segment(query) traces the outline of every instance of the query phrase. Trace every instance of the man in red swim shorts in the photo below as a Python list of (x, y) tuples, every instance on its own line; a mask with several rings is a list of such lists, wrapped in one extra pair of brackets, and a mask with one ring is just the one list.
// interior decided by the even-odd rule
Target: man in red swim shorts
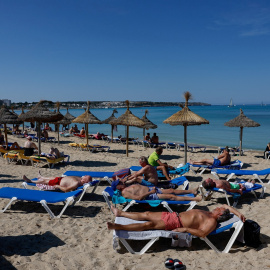
[(40, 172), (37, 180), (32, 180), (28, 178), (24, 175), (23, 180), (29, 183), (41, 184), (43, 185), (54, 186), (54, 189), (59, 189), (64, 192), (67, 192), (72, 191), (83, 185), (92, 181), (92, 177), (87, 175), (85, 176), (80, 177), (74, 176), (70, 176), (51, 178), (46, 178), (40, 175)]
[(211, 211), (212, 212), (197, 209), (193, 209), (188, 211), (179, 213), (149, 212), (140, 213), (138, 212), (125, 212), (116, 208), (111, 205), (111, 209), (115, 216), (124, 217), (135, 220), (142, 221), (147, 221), (143, 223), (137, 223), (126, 225), (117, 224), (115, 223), (107, 222), (107, 226), (109, 230), (118, 230), (137, 231), (154, 230), (152, 229), (161, 230), (170, 230), (178, 232), (186, 232), (199, 237), (204, 237), (213, 231), (216, 227), (218, 222), (222, 222), (231, 218), (230, 213), (237, 215), (244, 223), (245, 218), (242, 214), (232, 207), (225, 205), (221, 206), (223, 207), (218, 207)]

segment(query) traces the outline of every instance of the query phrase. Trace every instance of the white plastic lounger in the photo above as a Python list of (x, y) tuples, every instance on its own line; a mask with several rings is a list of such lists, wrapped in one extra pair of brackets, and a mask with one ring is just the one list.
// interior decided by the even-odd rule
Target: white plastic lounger
[[(189, 243), (193, 236), (187, 233), (179, 233), (171, 231), (159, 230), (137, 231), (133, 231), (113, 230), (113, 246), (115, 250), (118, 246), (118, 239), (124, 245), (129, 252), (133, 254), (137, 254), (141, 255), (145, 253), (160, 237), (171, 238), (175, 235), (180, 235), (181, 239)], [(215, 252), (220, 253), (228, 253), (240, 232), (243, 225), (243, 222), (236, 216), (232, 214), (232, 218), (227, 221), (218, 224), (217, 228), (212, 232), (208, 235), (215, 235), (221, 233), (225, 231), (233, 228), (235, 229), (227, 244), (223, 250), (219, 250), (209, 239), (208, 237), (200, 238), (202, 240), (206, 242)], [(134, 251), (130, 244), (125, 240), (150, 240), (139, 252)], [(147, 221), (139, 221), (126, 218), (122, 217), (115, 217), (115, 223), (124, 225), (136, 223), (143, 223)]]
[[(232, 161), (230, 164), (226, 165), (218, 166), (218, 167), (211, 165), (201, 165), (189, 164), (190, 166), (190, 171), (191, 169), (194, 173), (195, 174), (199, 173), (199, 175), (202, 175), (205, 171), (206, 170), (220, 169), (223, 170), (240, 170), (242, 168), (243, 164), (240, 160), (234, 160), (236, 161)], [(197, 168), (197, 170), (196, 171), (193, 169)]]
[[(74, 199), (74, 205), (76, 201), (78, 204), (82, 199), (88, 188), (93, 187), (91, 193), (95, 193), (96, 188), (99, 186), (100, 182), (99, 180), (93, 180), (92, 182), (84, 184), (84, 185), (77, 188), (77, 190), (82, 190), (82, 192), (79, 197), (80, 198), (75, 201)], [(22, 185), (25, 189), (28, 189), (30, 187), (36, 187), (40, 190), (43, 190), (40, 186), (35, 183), (33, 183), (23, 182)], [(37, 179), (37, 178), (32, 179), (32, 181), (38, 180)]]
[[(254, 177), (256, 179), (262, 184), (264, 184), (262, 180), (266, 180), (266, 179), (270, 173), (270, 168), (262, 170), (224, 170), (216, 169), (211, 171), (211, 172), (215, 177), (215, 178), (219, 179), (219, 176), (217, 175), (223, 174), (228, 175), (226, 180), (228, 181), (234, 176), (245, 176), (249, 175)], [(262, 179), (258, 176), (266, 176)], [(269, 179), (268, 184), (270, 184), (270, 180)]]
[[(7, 205), (1, 212), (5, 212), (12, 203), (17, 200), (22, 200), (29, 201), (40, 202), (42, 205), (52, 218), (60, 218), (68, 206), (69, 204), (73, 203), (75, 198), (84, 191), (82, 190), (78, 190), (70, 192), (65, 193), (59, 192), (44, 191), (36, 190), (31, 190), (16, 188), (8, 187), (4, 187), (0, 189), (0, 198), (5, 198), (10, 199), (9, 203)], [(57, 203), (60, 202), (66, 202), (62, 210), (58, 216), (55, 216), (51, 210), (48, 206), (47, 203)]]
[[(254, 184), (254, 186), (253, 187), (249, 189), (243, 190), (243, 195), (242, 195), (238, 193), (232, 193), (223, 189), (219, 188), (217, 188), (207, 189), (208, 192), (216, 192), (224, 194), (225, 197), (228, 205), (230, 206), (229, 197), (227, 196), (232, 196), (234, 202), (233, 203), (233, 207), (236, 207), (240, 198), (245, 194), (248, 193), (252, 193), (257, 200), (257, 196), (255, 192), (256, 190), (260, 190), (261, 188), (261, 194), (260, 192), (259, 198), (263, 198), (264, 197), (264, 193), (266, 188), (262, 185), (258, 184)], [(205, 198), (205, 194), (204, 194), (202, 186), (200, 186), (200, 193), (202, 194), (203, 198)], [(245, 181), (240, 181), (237, 183), (242, 183)]]

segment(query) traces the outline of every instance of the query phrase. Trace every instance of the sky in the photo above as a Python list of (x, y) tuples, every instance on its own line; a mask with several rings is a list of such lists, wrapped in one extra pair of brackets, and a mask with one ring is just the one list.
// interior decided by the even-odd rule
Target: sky
[(109, 0), (0, 0), (0, 99), (9, 99), (13, 102), (31, 102), (43, 99), (54, 101), (121, 101), (125, 100), (136, 101), (145, 101), (184, 102), (183, 92), (188, 91), (193, 95), (192, 102), (206, 102), (214, 105), (229, 104), (231, 97), (235, 104), (250, 104), (261, 103), (270, 104), (270, 0)]

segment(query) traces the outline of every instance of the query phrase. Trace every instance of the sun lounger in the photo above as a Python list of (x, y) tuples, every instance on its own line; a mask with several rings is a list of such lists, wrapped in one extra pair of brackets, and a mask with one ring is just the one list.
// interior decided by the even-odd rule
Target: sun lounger
[[(189, 171), (189, 164), (187, 164), (183, 166), (175, 169), (175, 170), (170, 169), (169, 172), (168, 170), (169, 175), (183, 175)], [(138, 171), (143, 168), (140, 166), (131, 166), (130, 169), (132, 171)], [(159, 178), (163, 178), (165, 177), (162, 172), (163, 171), (157, 170), (158, 176)]]
[(68, 155), (63, 155), (65, 156), (58, 158), (54, 159), (46, 158), (48, 157), (36, 156), (31, 156), (30, 158), (33, 165), (35, 161), (37, 167), (37, 164), (42, 164), (48, 165), (48, 167), (52, 169), (56, 163), (57, 164), (63, 162), (69, 162), (70, 158), (70, 156)]
[[(228, 205), (230, 206), (229, 197), (227, 196), (232, 196), (233, 200), (233, 207), (236, 207), (240, 198), (245, 194), (250, 193), (252, 193), (255, 197), (257, 200), (257, 196), (255, 192), (257, 190), (261, 190), (261, 192), (259, 198), (263, 198), (264, 194), (266, 188), (262, 185), (258, 184), (254, 184), (254, 185), (252, 188), (244, 190), (242, 195), (239, 193), (232, 193), (223, 189), (217, 188), (207, 189), (207, 192), (214, 193), (212, 192), (216, 192), (224, 194), (225, 197)], [(200, 186), (200, 190), (203, 197), (205, 200), (205, 194), (204, 194), (202, 186)], [(246, 181), (240, 180), (242, 181), (237, 181), (237, 183), (242, 183)], [(208, 195), (210, 195), (209, 193)]]
[[(5, 198), (10, 199), (9, 203), (7, 205), (1, 212), (5, 212), (12, 203), (17, 200), (25, 201), (29, 201), (40, 202), (42, 205), (52, 218), (60, 218), (68, 206), (69, 204), (73, 203), (75, 198), (84, 191), (82, 190), (78, 190), (70, 192), (65, 193), (59, 192), (44, 191), (36, 190), (31, 190), (16, 188), (6, 187), (4, 187), (0, 189), (0, 198)], [(60, 202), (66, 202), (62, 210), (58, 216), (55, 216), (51, 210), (48, 206), (48, 203), (57, 203)]]
[[(243, 165), (243, 163), (239, 160), (235, 160), (237, 161), (232, 161), (230, 164), (226, 165), (219, 166), (207, 165), (200, 165), (188, 164), (190, 165), (190, 169), (196, 174), (199, 173), (199, 175), (201, 175), (207, 170), (219, 169), (226, 170), (224, 169), (235, 170), (240, 170)], [(198, 169), (195, 172), (194, 168)]]
[(145, 147), (154, 148), (159, 147), (157, 146), (166, 147), (166, 142), (153, 143), (148, 141), (145, 141), (144, 139), (143, 143)]
[[(141, 255), (145, 253), (160, 237), (168, 238), (172, 238), (173, 236), (177, 235), (188, 244), (191, 242), (191, 235), (187, 233), (179, 233), (171, 231), (159, 230), (137, 231), (133, 231), (113, 230), (113, 246), (115, 250), (118, 246), (118, 239), (123, 244), (130, 253), (135, 254)], [(209, 239), (208, 237), (200, 238), (202, 240), (206, 242), (215, 252), (220, 253), (228, 253), (240, 232), (243, 226), (243, 222), (236, 216), (232, 214), (229, 220), (218, 224), (215, 230), (208, 235), (216, 235), (233, 228), (235, 229), (228, 242), (226, 246), (223, 250), (219, 250)], [(127, 241), (128, 240), (150, 240), (140, 251), (136, 252), (133, 249)], [(136, 223), (143, 223), (146, 221), (139, 221), (130, 219), (123, 217), (115, 217), (115, 223), (124, 225)]]
[[(224, 170), (216, 169), (211, 171), (212, 174), (218, 179), (219, 179), (219, 175), (222, 174), (228, 175), (226, 180), (228, 181), (234, 176), (252, 176), (256, 179), (262, 184), (264, 184), (262, 180), (266, 180), (266, 179), (270, 173), (270, 168), (262, 170), (233, 170), (227, 169), (229, 170)], [(258, 176), (266, 176), (262, 179)], [(269, 179), (268, 184), (270, 184), (270, 180)]]
[[(142, 201), (136, 200), (126, 199), (117, 192), (114, 192), (112, 188), (111, 187), (107, 187), (102, 193), (104, 198), (108, 205), (109, 209), (111, 209), (111, 205), (110, 198), (112, 199), (112, 203), (116, 205), (117, 204), (128, 203), (126, 207), (122, 211), (127, 211), (130, 207), (136, 203), (141, 203), (148, 204), (153, 207), (158, 207), (156, 206), (163, 205), (169, 212), (173, 212), (169, 205), (189, 205), (189, 206), (188, 210), (192, 209), (197, 203), (196, 201), (178, 201), (166, 200), (168, 201), (162, 200), (140, 200)], [(181, 177), (168, 181), (173, 184), (182, 185), (185, 183), (185, 188), (187, 187), (186, 183), (187, 179), (184, 177)], [(183, 196), (196, 197), (192, 194), (186, 194), (182, 195), (177, 195), (179, 196)]]
[(114, 173), (115, 172), (105, 172), (87, 171), (67, 171), (61, 176), (77, 176), (81, 177), (85, 175), (89, 175), (93, 178), (103, 178), (105, 180), (111, 185), (112, 181), (108, 178), (112, 178)]
[[(92, 189), (91, 193), (95, 193), (95, 191), (99, 185), (100, 181), (98, 180), (93, 180), (92, 182), (84, 184), (84, 185), (77, 188), (77, 190), (81, 190), (83, 191), (80, 195), (79, 199), (76, 200), (77, 203), (79, 203), (82, 199), (84, 195), (88, 188), (92, 187)], [(35, 183), (33, 183), (23, 182), (22, 185), (25, 189), (28, 189), (29, 187), (33, 187), (37, 188), (41, 190), (43, 190), (43, 188)], [(33, 178), (35, 179), (30, 179), (33, 181), (37, 180), (37, 178)], [(75, 201), (74, 202), (75, 204)]]
[(96, 152), (100, 151), (104, 152), (106, 151), (107, 153), (110, 149), (110, 147), (108, 146), (97, 145), (93, 145), (79, 144), (79, 146), (81, 149), (82, 150), (87, 150), (93, 153)]

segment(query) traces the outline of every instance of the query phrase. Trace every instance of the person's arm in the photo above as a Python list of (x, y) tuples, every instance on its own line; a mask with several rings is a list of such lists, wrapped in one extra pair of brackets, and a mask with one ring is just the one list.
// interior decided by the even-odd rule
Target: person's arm
[(216, 228), (216, 223), (213, 222), (209, 227), (209, 223), (208, 225), (207, 223), (208, 226), (204, 226), (208, 228), (204, 229), (198, 229), (188, 228), (186, 227), (174, 229), (173, 231), (178, 232), (190, 233), (191, 234), (198, 237), (205, 237), (210, 233)]
[(240, 193), (242, 195), (243, 194), (242, 189), (228, 189), (226, 190), (232, 193)]
[(164, 166), (166, 167), (169, 166), (165, 163), (162, 163), (159, 158), (157, 161), (157, 162), (160, 166)]
[(246, 219), (245, 216), (234, 208), (230, 206), (223, 204), (225, 205), (221, 206), (227, 209), (229, 209), (230, 212), (236, 215), (237, 215), (244, 223)]
[(59, 185), (55, 185), (55, 188), (58, 189), (59, 189), (64, 192), (67, 192), (75, 190), (78, 186), (76, 183), (68, 187), (64, 187)]
[(152, 188), (154, 189), (149, 192), (147, 192), (141, 195), (135, 195), (128, 191), (122, 191), (122, 196), (128, 199), (138, 200), (142, 200), (144, 199), (151, 194), (154, 194), (156, 192), (155, 188)]

